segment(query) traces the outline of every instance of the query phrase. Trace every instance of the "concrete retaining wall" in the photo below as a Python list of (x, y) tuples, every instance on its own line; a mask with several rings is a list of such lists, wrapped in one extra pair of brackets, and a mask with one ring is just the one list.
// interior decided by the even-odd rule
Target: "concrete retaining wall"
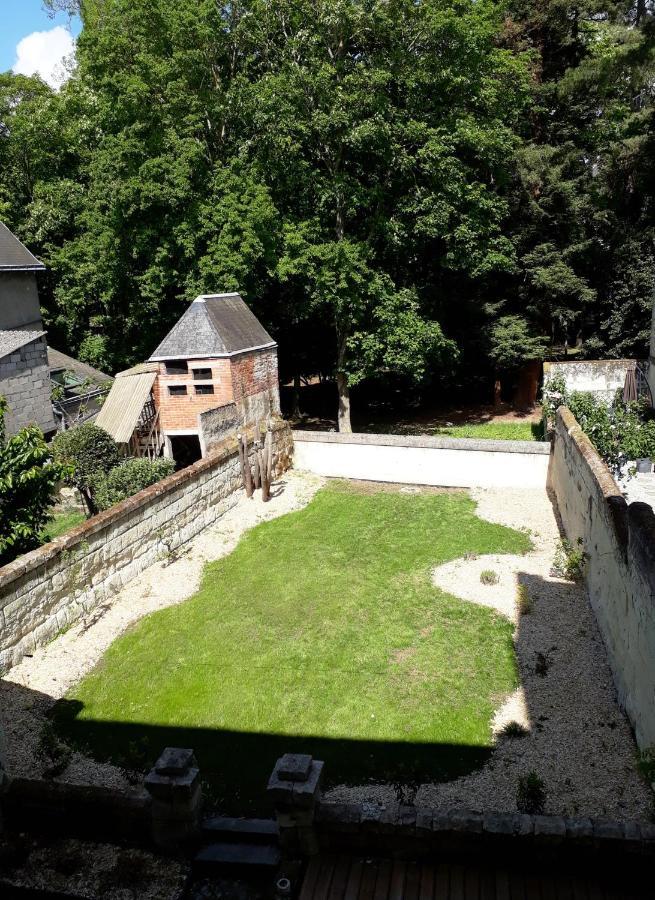
[(294, 463), (296, 467), (325, 476), (388, 482), (459, 487), (512, 487), (533, 488), (546, 486), (550, 444), (537, 442), (478, 440), (439, 437), (409, 437), (393, 435), (354, 434), (295, 431), (294, 436)]
[(585, 360), (562, 362), (550, 362), (544, 363), (544, 382), (556, 376), (562, 376), (569, 391), (589, 392), (609, 404), (613, 401), (617, 390), (623, 389), (628, 370), (635, 369), (635, 359), (610, 359), (608, 360)]
[[(6, 670), (102, 603), (108, 602), (127, 583), (154, 562), (178, 548), (214, 522), (236, 503), (241, 480), (236, 440), (228, 440), (199, 462), (165, 479), (91, 519), (64, 535), (0, 568), (0, 671)], [(274, 468), (279, 474), (289, 466), (293, 449), (291, 433), (287, 425), (281, 422), (274, 426)]]
[(637, 502), (628, 505), (603, 461), (568, 409), (561, 408), (557, 414), (555, 439), (549, 474), (549, 484), (556, 496), (564, 528), (571, 541), (582, 538), (587, 555), (586, 578), (589, 594), (607, 649), (620, 701), (634, 727), (638, 744), (643, 748), (655, 745), (655, 514), (649, 505)]

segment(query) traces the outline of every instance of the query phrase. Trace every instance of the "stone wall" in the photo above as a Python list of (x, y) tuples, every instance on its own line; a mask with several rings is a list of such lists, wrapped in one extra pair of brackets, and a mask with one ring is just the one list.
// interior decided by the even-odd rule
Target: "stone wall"
[(458, 487), (546, 487), (550, 443), (461, 439), (444, 437), (383, 435), (296, 431), (294, 435), (295, 466), (324, 476), (350, 478), (386, 482)]
[(234, 436), (239, 428), (240, 422), (236, 404), (231, 402), (204, 412), (199, 415), (201, 442), (206, 453), (212, 450), (216, 445), (230, 436)]
[(233, 398), (237, 406), (241, 422), (249, 425), (266, 420), (268, 416), (279, 414), (280, 410), (277, 352), (277, 347), (236, 355), (231, 358), (233, 394)]
[[(158, 559), (179, 547), (215, 521), (237, 501), (241, 478), (236, 441), (228, 440), (199, 462), (174, 474), (82, 524), (68, 533), (0, 568), (0, 671), (6, 670), (102, 603), (107, 603), (125, 584)], [(289, 467), (293, 450), (291, 432), (285, 423), (278, 421), (274, 426), (274, 468), (278, 475)]]
[(6, 419), (7, 434), (12, 435), (28, 424), (36, 424), (46, 433), (54, 431), (55, 425), (51, 401), (50, 375), (47, 354), (47, 347), (45, 337), (41, 337), (0, 359), (0, 394), (6, 398), (9, 407)]
[(617, 390), (623, 389), (627, 372), (635, 367), (635, 359), (610, 359), (608, 360), (587, 360), (560, 362), (550, 362), (544, 363), (544, 381), (557, 376), (563, 376), (568, 390), (573, 391), (590, 392), (607, 403), (611, 403), (615, 396)]
[(581, 538), (587, 555), (586, 581), (590, 597), (606, 646), (619, 698), (634, 728), (638, 744), (643, 748), (655, 745), (655, 514), (649, 505), (637, 502), (628, 505), (603, 461), (568, 409), (562, 408), (557, 414), (554, 446), (549, 473), (549, 484), (556, 497), (565, 531), (571, 542)]

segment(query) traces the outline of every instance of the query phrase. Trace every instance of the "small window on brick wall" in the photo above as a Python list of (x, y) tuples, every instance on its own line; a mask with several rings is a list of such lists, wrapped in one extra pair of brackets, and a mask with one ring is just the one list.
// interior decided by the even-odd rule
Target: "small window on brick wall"
[(195, 393), (198, 395), (209, 395), (214, 394), (214, 386), (211, 384), (199, 384), (195, 386)]
[(194, 380), (212, 380), (212, 372), (211, 368), (193, 368), (193, 376)]
[(187, 393), (187, 387), (184, 385), (170, 385), (168, 388), (169, 394), (171, 397), (180, 396), (185, 396)]
[(188, 373), (188, 365), (186, 360), (172, 360), (165, 362), (166, 374), (171, 375), (179, 375)]

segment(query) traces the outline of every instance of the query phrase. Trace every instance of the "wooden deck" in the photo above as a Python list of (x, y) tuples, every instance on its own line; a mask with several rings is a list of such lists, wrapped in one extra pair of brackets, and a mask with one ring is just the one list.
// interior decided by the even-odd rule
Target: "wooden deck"
[(653, 888), (638, 893), (636, 886), (625, 885), (625, 872), (621, 873), (621, 882), (613, 885), (606, 877), (600, 878), (552, 872), (535, 873), (512, 869), (461, 865), (364, 858), (345, 855), (320, 855), (309, 863), (299, 900), (624, 900), (653, 897)]

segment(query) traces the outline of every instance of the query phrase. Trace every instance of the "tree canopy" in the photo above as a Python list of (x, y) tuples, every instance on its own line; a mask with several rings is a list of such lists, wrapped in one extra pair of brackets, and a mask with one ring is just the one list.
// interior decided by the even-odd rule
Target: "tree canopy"
[(42, 291), (48, 327), (58, 342), (99, 368), (115, 370), (145, 358), (195, 294), (238, 289), (278, 341), (284, 375), (330, 374), (339, 385), (340, 428), (349, 429), (349, 387), (388, 372), (414, 384), (516, 368), (523, 360), (575, 344), (586, 355), (645, 355), (653, 281), (653, 19), (648, 0), (555, 0), (235, 0), (48, 0), (52, 9), (80, 10), (84, 26), (78, 42), (76, 70), (58, 94), (35, 78), (0, 74), (0, 215), (50, 266)]

